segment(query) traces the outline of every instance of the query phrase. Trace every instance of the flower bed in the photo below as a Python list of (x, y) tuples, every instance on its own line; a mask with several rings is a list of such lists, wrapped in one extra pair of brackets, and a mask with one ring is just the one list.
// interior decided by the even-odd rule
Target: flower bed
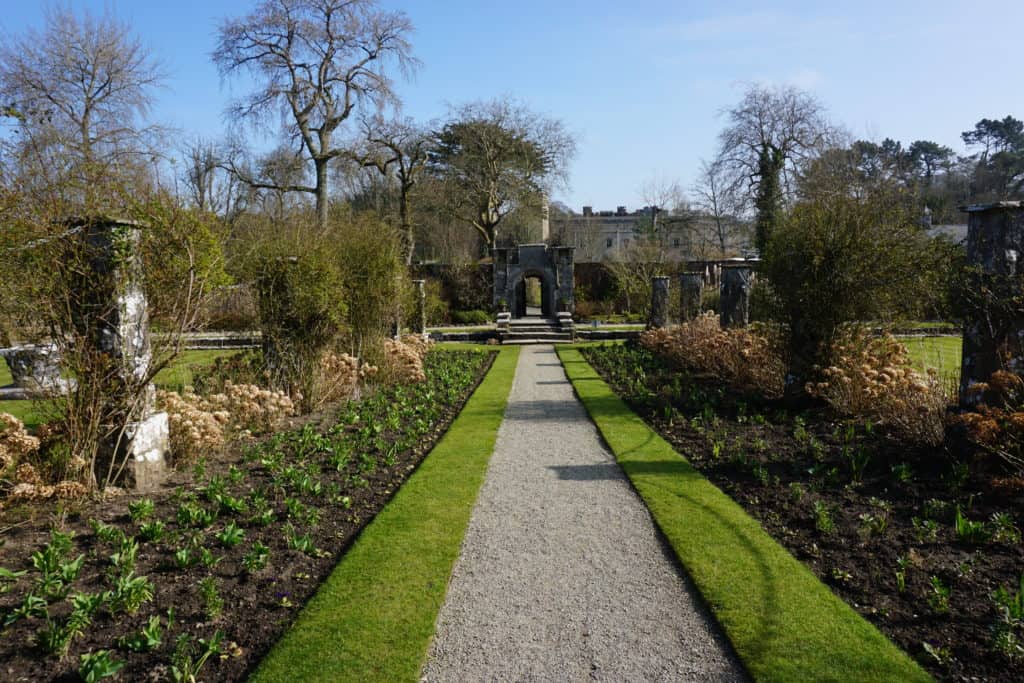
[(212, 460), (200, 459), (192, 475), (176, 475), (176, 488), (145, 498), (69, 503), (57, 510), (57, 528), (51, 533), (52, 508), (13, 505), (4, 510), (0, 525), (6, 528), (0, 573), (0, 618), (5, 624), (0, 643), (0, 654), (7, 677), (47, 681), (78, 671), (93, 678), (115, 672), (119, 680), (187, 680), (200, 666), (205, 680), (242, 680), (253, 669), (364, 525), (384, 506), (447, 428), (486, 371), (491, 354), (439, 351), (426, 355), (423, 382), (393, 387), (363, 400), (346, 403), (326, 433), (308, 424)]
[(1020, 537), (1024, 482), (981, 475), (982, 467), (967, 469), (929, 447), (908, 447), (886, 438), (867, 422), (842, 421), (825, 409), (792, 415), (777, 402), (727, 392), (717, 383), (693, 377), (634, 344), (585, 348), (585, 356), (618, 394), (712, 482), (739, 502), (765, 529), (852, 606), (941, 679), (1020, 680), (1024, 674), (1022, 628), (1024, 551)]

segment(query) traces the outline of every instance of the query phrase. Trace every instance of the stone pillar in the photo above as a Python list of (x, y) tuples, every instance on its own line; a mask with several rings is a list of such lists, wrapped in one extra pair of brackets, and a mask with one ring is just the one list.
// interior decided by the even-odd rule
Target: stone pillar
[(670, 278), (666, 276), (654, 276), (652, 279), (652, 294), (650, 314), (647, 325), (647, 329), (656, 329), (665, 327), (668, 322), (668, 308), (669, 282)]
[(423, 335), (426, 333), (426, 303), (425, 280), (412, 280), (416, 291), (416, 300), (413, 333)]
[(492, 252), (493, 260), (493, 281), (492, 304), (496, 313), (508, 309), (512, 304), (508, 278), (508, 248), (493, 248)]
[(730, 264), (722, 267), (720, 285), (720, 323), (723, 328), (732, 327), (746, 327), (749, 323), (749, 306), (750, 294), (753, 276), (753, 269), (747, 264)]
[(693, 320), (700, 314), (703, 294), (703, 274), (699, 271), (688, 271), (681, 274), (680, 279), (680, 314), (682, 322)]
[(571, 314), (575, 311), (574, 292), (574, 247), (568, 246), (554, 248), (554, 259), (557, 287), (556, 312), (562, 313), (566, 312)]
[(142, 225), (134, 222), (107, 218), (79, 220), (80, 233), (90, 269), (89, 275), (83, 280), (83, 292), (74, 315), (77, 326), (97, 353), (113, 359), (115, 376), (107, 387), (112, 387), (103, 414), (126, 422), (111, 425), (113, 436), (99, 447), (96, 472), (98, 481), (102, 485), (111, 466), (115, 473), (124, 465), (119, 483), (141, 490), (154, 488), (163, 479), (169, 434), (168, 414), (155, 411), (155, 388), (145, 383), (152, 357), (147, 302), (142, 286), (141, 258), (139, 251)]
[[(968, 214), (967, 266), (980, 269), (985, 276), (1012, 277), (1024, 274), (1024, 203), (1016, 200), (960, 207)], [(982, 320), (964, 319), (964, 326), (960, 389), (960, 404), (964, 407), (971, 407), (985, 400), (984, 393), (970, 390), (974, 384), (987, 382), (995, 371), (1004, 369), (1024, 376), (1024, 319), (1013, 320), (996, 338), (992, 336)]]

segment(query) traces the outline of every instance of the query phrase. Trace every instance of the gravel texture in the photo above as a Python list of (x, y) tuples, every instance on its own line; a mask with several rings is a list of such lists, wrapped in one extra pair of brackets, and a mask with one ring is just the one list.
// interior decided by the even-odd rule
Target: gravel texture
[(657, 532), (647, 510), (603, 443), (566, 377), (552, 346), (524, 346), (496, 447), (456, 565), (422, 677), (423, 681), (730, 681), (748, 680), (730, 647)]

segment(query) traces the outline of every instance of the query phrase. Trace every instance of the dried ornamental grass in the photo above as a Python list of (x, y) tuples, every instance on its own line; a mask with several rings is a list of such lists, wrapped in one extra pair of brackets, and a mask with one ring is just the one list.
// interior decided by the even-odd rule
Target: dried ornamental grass
[(641, 345), (678, 366), (700, 373), (713, 375), (732, 387), (741, 391), (755, 391), (770, 397), (780, 396), (783, 389), (785, 369), (777, 343), (767, 332), (753, 328), (721, 328), (718, 317), (712, 312), (707, 312), (690, 321), (680, 325), (647, 331), (641, 334), (640, 341)]
[(890, 335), (871, 337), (856, 332), (837, 343), (833, 350), (834, 365), (819, 370), (820, 381), (808, 383), (806, 389), (809, 394), (825, 401), (838, 412), (847, 415), (870, 418), (890, 429), (894, 436), (908, 442), (927, 445), (937, 445), (943, 441), (945, 433), (945, 415), (950, 402), (935, 371), (922, 374), (915, 370), (904, 345)]

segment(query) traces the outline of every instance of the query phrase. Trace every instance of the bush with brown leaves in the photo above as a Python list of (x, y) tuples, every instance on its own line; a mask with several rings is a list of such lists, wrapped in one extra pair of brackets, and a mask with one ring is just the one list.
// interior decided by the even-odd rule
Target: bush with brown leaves
[(678, 366), (697, 373), (711, 375), (734, 389), (745, 392), (756, 392), (769, 397), (778, 397), (782, 394), (785, 369), (776, 339), (766, 328), (721, 328), (717, 314), (707, 312), (688, 322), (676, 326), (646, 331), (640, 337), (641, 345)]
[(1024, 380), (1017, 374), (1006, 371), (996, 371), (986, 383), (975, 383), (969, 390), (981, 394), (989, 403), (979, 404), (974, 411), (965, 412), (954, 417), (954, 421), (965, 428), (970, 439), (982, 448), (998, 457), (1017, 473), (1024, 473)]
[(840, 414), (870, 419), (887, 427), (892, 435), (901, 440), (916, 444), (937, 445), (943, 441), (945, 433), (945, 417), (950, 400), (943, 388), (942, 383), (934, 371), (923, 374), (915, 370), (904, 345), (890, 335), (873, 337), (859, 331), (847, 334), (833, 347), (833, 364), (825, 368), (816, 368), (820, 381), (807, 383), (806, 389), (809, 395), (822, 399)]

